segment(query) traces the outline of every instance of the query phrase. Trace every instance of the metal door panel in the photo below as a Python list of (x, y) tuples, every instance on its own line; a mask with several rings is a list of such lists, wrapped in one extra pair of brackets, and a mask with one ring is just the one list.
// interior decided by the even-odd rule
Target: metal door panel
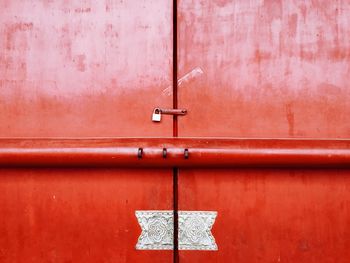
[[(180, 79), (178, 83), (179, 107), (188, 109), (187, 117), (178, 119), (179, 137), (238, 137), (243, 140), (249, 138), (350, 138), (349, 106), (350, 90), (348, 86), (350, 62), (349, 57), (350, 39), (349, 24), (350, 1), (270, 1), (180, 0), (178, 4), (178, 70)], [(350, 215), (349, 196), (349, 170), (325, 169), (304, 169), (292, 166), (283, 170), (261, 169), (240, 170), (236, 169), (179, 169), (178, 186), (179, 210), (202, 211), (218, 211), (212, 231), (218, 247), (218, 251), (179, 251), (181, 262), (347, 262), (350, 256), (348, 252), (350, 227), (348, 223)], [(247, 154), (249, 160), (249, 148)]]
[(160, 209), (169, 210), (172, 206), (172, 177), (170, 172), (165, 170), (96, 169), (1, 169), (0, 174), (0, 189), (1, 193), (0, 202), (0, 261), (5, 263), (22, 262), (123, 262), (172, 262), (172, 251), (139, 251), (134, 248), (141, 231), (135, 216), (135, 210)]
[[(172, 135), (172, 118), (163, 118), (161, 126), (151, 122), (151, 111), (156, 106), (170, 108), (173, 97), (162, 95), (162, 91), (172, 85), (172, 2), (160, 0), (141, 1), (137, 0), (125, 1), (110, 0), (100, 1), (64, 1), (0, 0), (0, 137), (75, 137), (164, 137)], [(0, 206), (1, 212), (0, 262), (172, 262), (172, 251), (136, 251), (135, 246), (141, 231), (134, 211), (158, 209), (172, 210), (172, 170), (96, 169), (83, 169), (85, 163), (87, 167), (99, 157), (84, 160), (84, 155), (79, 162), (79, 169), (66, 170), (55, 166), (49, 169), (16, 168), (0, 171)], [(64, 145), (57, 143), (53, 150), (54, 154), (62, 154)], [(37, 139), (33, 139), (33, 145), (27, 144), (30, 153)], [(62, 160), (58, 157), (53, 163), (61, 164)], [(1, 140), (0, 147), (4, 147)]]
[(162, 125), (153, 125), (150, 121), (150, 113), (155, 106), (170, 107), (173, 98), (162, 95), (162, 91), (172, 84), (172, 1), (155, 0), (147, 1), (134, 0), (130, 1), (64, 1), (0, 0), (0, 102), (0, 137), (55, 137), (87, 137), (118, 136), (163, 137), (172, 135), (172, 119), (163, 117)]
[(235, 1), (225, 0), (180, 0), (178, 4), (178, 52), (179, 78), (186, 77), (180, 81), (178, 89), (179, 99), (179, 107), (188, 109), (188, 116), (179, 120), (179, 136), (198, 136), (264, 137), (268, 138), (285, 137), (317, 137), (344, 138), (350, 135), (349, 108), (350, 92), (349, 86), (350, 54), (350, 0), (334, 1), (322, 1), (256, 0), (252, 1), (240, 0)]
[(350, 181), (349, 170), (307, 170), (303, 169), (291, 170), (266, 169), (262, 170), (220, 169), (222, 170), (204, 169), (189, 170), (181, 169), (179, 176), (179, 210), (217, 211), (217, 217), (211, 231), (218, 246), (218, 251), (180, 251), (180, 262), (259, 262), (347, 262), (350, 257), (348, 248), (350, 244), (350, 228), (348, 223), (350, 219)]

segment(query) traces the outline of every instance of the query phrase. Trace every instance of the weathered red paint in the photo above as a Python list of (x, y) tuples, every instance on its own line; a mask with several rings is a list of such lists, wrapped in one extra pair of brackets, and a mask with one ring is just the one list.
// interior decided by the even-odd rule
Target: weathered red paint
[(350, 256), (350, 229), (349, 225), (350, 215), (350, 181), (349, 170), (297, 169), (292, 170), (264, 169), (229, 169), (196, 169), (181, 169), (179, 176), (179, 210), (202, 210), (217, 211), (218, 215), (212, 231), (218, 246), (218, 251), (180, 251), (180, 262), (310, 262), (314, 263), (325, 262), (335, 262), (348, 263)]
[(0, 136), (5, 137), (86, 137), (121, 136), (152, 136), (163, 137), (172, 135), (172, 118), (163, 118), (162, 125), (155, 125), (150, 122), (152, 108), (156, 106), (172, 108), (172, 98), (161, 94), (163, 90), (172, 85), (172, 5), (171, 1), (153, 0), (145, 2), (135, 0), (129, 1), (37, 1), (3, 0), (0, 3), (0, 125)]
[(43, 262), (172, 262), (172, 251), (135, 251), (135, 245), (141, 231), (135, 216), (135, 210), (159, 209), (168, 210), (172, 208), (172, 188), (170, 172), (166, 170), (94, 169), (0, 169), (0, 189), (1, 193), (0, 204), (0, 261), (5, 263), (24, 262), (36, 263)]
[(178, 86), (179, 108), (188, 108), (188, 116), (179, 120), (179, 136), (195, 136), (216, 137), (221, 136), (246, 138), (250, 137), (277, 138), (293, 137), (312, 138), (348, 138), (350, 134), (350, 91), (349, 86), (350, 64), (350, 0), (324, 1), (256, 0), (252, 1), (240, 0), (181, 0), (178, 4), (179, 12), (178, 31), (178, 53), (179, 77), (183, 76), (195, 68), (200, 67), (204, 73)]
[[(265, 0), (259, 1), (231, 0), (180, 0), (179, 4), (178, 39), (178, 52), (179, 78), (199, 67), (203, 73), (178, 86), (179, 106), (188, 109), (187, 117), (179, 119), (179, 136), (231, 137), (248, 138), (350, 138), (350, 90), (349, 86), (350, 66), (350, 0), (331, 1)], [(180, 251), (180, 262), (344, 262), (349, 262), (350, 230), (350, 183), (349, 170), (257, 169), (240, 170), (236, 169), (179, 169), (179, 210), (203, 210), (218, 211), (218, 216), (212, 230), (219, 248), (218, 252), (192, 251)]]
[[(0, 5), (0, 77), (0, 137), (161, 137), (165, 139), (124, 139), (77, 142), (58, 140), (1, 141), (1, 166), (22, 165), (27, 169), (0, 169), (0, 176), (0, 262), (172, 262), (172, 251), (135, 252), (134, 246), (140, 231), (134, 216), (134, 210), (150, 209), (213, 210), (219, 212), (213, 231), (219, 247), (218, 252), (180, 251), (180, 262), (348, 262), (350, 241), (349, 170), (341, 169), (349, 164), (348, 141), (334, 139), (350, 138), (348, 75), (349, 71), (350, 1), (224, 0), (178, 0), (178, 51), (172, 48), (172, 1), (155, 0), (147, 1), (20, 1), (1, 0)], [(164, 117), (159, 125), (150, 121), (153, 107), (188, 109), (188, 116), (178, 118)], [(115, 169), (121, 165), (139, 164), (151, 167), (180, 167), (177, 185), (173, 185), (171, 169)], [(167, 136), (238, 137), (242, 140), (188, 139), (172, 140)], [(243, 165), (251, 169), (197, 169), (205, 165), (210, 167)], [(256, 138), (313, 138), (309, 140), (246, 140)], [(178, 74), (179, 80), (172, 97), (170, 90)], [(274, 169), (253, 169), (260, 165), (274, 166)], [(143, 158), (137, 158), (138, 147), (143, 147)], [(334, 169), (306, 169), (318, 165)], [(27, 168), (31, 165), (48, 166), (40, 169)], [(188, 149), (189, 159), (183, 159), (184, 149)], [(163, 147), (167, 147), (167, 158), (162, 157)], [(276, 165), (290, 168), (278, 171)], [(92, 170), (75, 166), (94, 166)], [(72, 165), (77, 169), (61, 168)], [(172, 59), (178, 53), (178, 62)]]
[[(163, 0), (93, 1), (40, 1), (0, 0), (0, 137), (123, 137), (127, 136), (162, 137), (172, 136), (172, 119), (164, 117), (160, 126), (151, 122), (151, 111), (156, 106), (172, 108), (172, 98), (161, 94), (172, 82), (172, 2)], [(171, 210), (173, 206), (172, 191), (172, 169), (167, 170), (77, 169), (20, 169), (0, 170), (0, 261), (5, 263), (54, 262), (66, 263), (73, 262), (171, 262), (173, 251), (136, 251), (135, 246), (141, 231), (135, 216), (135, 210), (160, 209)]]
[[(182, 167), (196, 168), (253, 167), (276, 167), (303, 168), (308, 167), (321, 168), (350, 168), (350, 140), (303, 140), (243, 139), (223, 139), (157, 138), (125, 138), (123, 139), (18, 139), (0, 139), (0, 167), (115, 167), (144, 168), (163, 168)], [(186, 148), (188, 152), (187, 159), (185, 155)], [(139, 157), (139, 149), (143, 150)], [(164, 149), (167, 153), (164, 159)]]

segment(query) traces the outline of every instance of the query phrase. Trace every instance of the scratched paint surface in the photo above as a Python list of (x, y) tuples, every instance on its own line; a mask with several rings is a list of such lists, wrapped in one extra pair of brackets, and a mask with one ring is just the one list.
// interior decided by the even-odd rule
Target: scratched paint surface
[(184, 136), (223, 136), (246, 137), (350, 137), (350, 89), (349, 85), (350, 67), (350, 0), (331, 1), (271, 0), (236, 1), (224, 0), (179, 0), (179, 58), (179, 77), (196, 67), (201, 67), (205, 73), (200, 78), (179, 88), (179, 106), (189, 110), (188, 115), (179, 121), (179, 135)]
[(349, 249), (350, 243), (350, 180), (349, 171), (343, 170), (270, 170), (221, 170), (181, 170), (179, 180), (180, 187), (179, 198), (179, 210), (194, 209), (216, 210), (218, 214), (212, 232), (218, 246), (218, 252), (194, 252), (180, 251), (180, 262), (231, 262), (254, 263), (261, 262), (312, 263), (349, 263), (350, 253)]
[[(171, 107), (172, 96), (161, 96), (163, 89), (172, 84), (172, 2), (160, 0), (89, 0), (85, 1), (49, 0), (0, 0), (0, 137), (89, 137), (118, 136), (122, 137), (139, 136), (163, 137), (172, 135), (172, 118), (163, 118), (161, 126), (151, 122), (151, 113), (154, 106)], [(134, 215), (135, 210), (172, 210), (172, 170), (78, 170), (15, 169), (0, 171), (0, 263), (20, 263), (57, 262), (61, 263), (130, 262), (172, 262), (172, 251), (136, 251), (134, 246), (141, 230)]]
[(143, 1), (115, 1), (111, 0), (95, 1), (64, 1), (0, 0), (0, 136), (162, 136), (171, 135), (171, 118), (164, 118), (161, 127), (150, 122), (152, 108), (156, 106), (170, 107), (172, 98), (161, 96), (162, 90), (172, 83), (172, 2), (159, 0)]
[[(179, 0), (179, 52), (179, 77), (183, 76), (196, 67), (200, 67), (204, 73), (179, 87), (179, 107), (189, 109), (186, 118), (179, 118), (179, 136), (210, 136), (289, 138), (301, 137), (318, 138), (350, 138), (350, 0), (333, 1), (261, 0)], [(245, 263), (264, 262), (309, 263), (338, 262), (345, 263), (349, 261), (350, 231), (350, 171), (290, 170), (193, 170), (179, 169), (179, 210), (215, 210), (219, 213), (212, 231), (219, 248), (217, 252), (194, 252), (180, 251), (180, 262), (240, 262)]]
[(135, 217), (135, 209), (157, 209), (172, 210), (172, 187), (170, 173), (166, 171), (109, 169), (65, 169), (55, 170), (41, 169), (37, 170), (24, 169), (20, 170), (0, 170), (0, 263), (28, 263), (55, 262), (59, 263), (134, 262), (172, 262), (172, 251), (135, 251), (135, 245), (141, 230)]

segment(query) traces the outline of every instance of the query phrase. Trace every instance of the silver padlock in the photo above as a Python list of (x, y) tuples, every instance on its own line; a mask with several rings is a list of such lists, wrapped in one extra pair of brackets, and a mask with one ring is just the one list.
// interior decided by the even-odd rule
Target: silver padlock
[(161, 110), (159, 108), (155, 108), (152, 115), (152, 121), (156, 122), (160, 122), (161, 120)]

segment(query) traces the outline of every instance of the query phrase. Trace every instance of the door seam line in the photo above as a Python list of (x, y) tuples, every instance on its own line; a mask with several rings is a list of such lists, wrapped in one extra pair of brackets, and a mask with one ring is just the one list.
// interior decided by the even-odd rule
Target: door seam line
[[(173, 7), (172, 9), (173, 17), (172, 21), (173, 25), (173, 70), (172, 68), (173, 76), (173, 109), (178, 109), (178, 85), (177, 81), (178, 77), (178, 44), (177, 31), (178, 15), (177, 13), (178, 9), (177, 0), (173, 0)], [(173, 213), (174, 215), (173, 226), (174, 231), (173, 236), (173, 263), (179, 263), (178, 237), (178, 176), (179, 170), (176, 166), (173, 169)], [(173, 115), (173, 137), (178, 137), (178, 119), (176, 115)]]

